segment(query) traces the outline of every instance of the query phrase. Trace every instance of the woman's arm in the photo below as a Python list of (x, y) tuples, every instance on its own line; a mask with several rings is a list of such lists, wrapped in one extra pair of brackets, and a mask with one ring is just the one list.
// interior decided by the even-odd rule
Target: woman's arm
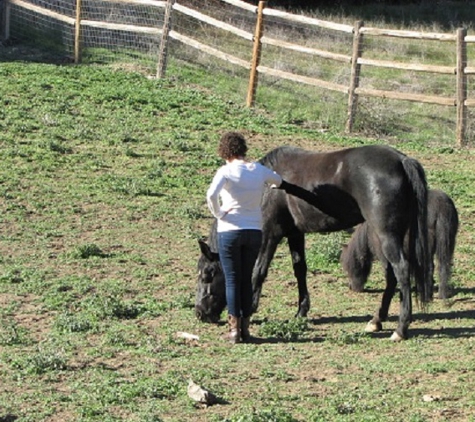
[(219, 219), (223, 217), (226, 213), (221, 207), (219, 200), (219, 194), (221, 190), (225, 184), (226, 180), (221, 169), (215, 174), (212, 182), (207, 191), (206, 197), (207, 199), (207, 204), (209, 209), (215, 218)]

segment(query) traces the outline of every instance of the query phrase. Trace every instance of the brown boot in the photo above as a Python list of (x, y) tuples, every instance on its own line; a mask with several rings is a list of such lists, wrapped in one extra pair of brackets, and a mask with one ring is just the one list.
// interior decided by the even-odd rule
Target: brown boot
[(240, 318), (236, 317), (232, 315), (228, 315), (228, 320), (229, 332), (223, 338), (233, 344), (236, 344), (240, 342), (241, 338), (241, 329), (240, 325), (241, 323)]
[(251, 342), (251, 335), (249, 330), (250, 322), (250, 317), (241, 318), (241, 338), (242, 342), (247, 343)]

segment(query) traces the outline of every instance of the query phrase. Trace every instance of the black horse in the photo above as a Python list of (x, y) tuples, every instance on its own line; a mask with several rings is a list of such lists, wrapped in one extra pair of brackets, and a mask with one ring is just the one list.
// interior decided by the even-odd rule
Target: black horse
[[(310, 300), (306, 282), (307, 268), (305, 257), (305, 232), (330, 232), (351, 228), (365, 221), (372, 227), (381, 244), (382, 251), (389, 264), (387, 273), (389, 285), (400, 283), (401, 301), (398, 326), (391, 338), (396, 341), (407, 338), (412, 314), (411, 280), (414, 280), (419, 302), (423, 305), (432, 299), (432, 286), (428, 277), (430, 262), (428, 247), (427, 208), (427, 184), (424, 170), (418, 161), (390, 147), (379, 145), (372, 145), (345, 149), (333, 152), (319, 153), (291, 147), (280, 147), (267, 154), (260, 162), (278, 173), (289, 183), (287, 190), (267, 189), (264, 193), (262, 201), (263, 219), (263, 238), (260, 252), (253, 273), (253, 308), (257, 310), (264, 280), (278, 244), (285, 236), (288, 240), (294, 272), (298, 282), (299, 299), (298, 316), (306, 316), (310, 306)], [(204, 321), (217, 321), (225, 305), (223, 279), (217, 260), (215, 230), (213, 225), (208, 246), (204, 241), (200, 242), (202, 254), (199, 261), (199, 277), (195, 309), (197, 317)], [(381, 327), (381, 312), (379, 308), (368, 325)], [(409, 251), (405, 252), (403, 243), (406, 232), (409, 237)]]
[[(450, 279), (452, 272), (453, 258), (459, 224), (458, 212), (452, 199), (444, 191), (431, 189), (428, 193), (428, 225), (429, 247), (431, 262), (429, 276), (435, 285), (434, 272), (435, 267), (434, 258), (438, 260), (438, 277), (439, 281), (438, 294), (439, 299), (448, 299), (451, 295)], [(371, 270), (373, 261), (375, 257), (381, 262), (384, 268), (388, 269), (388, 263), (382, 251), (378, 238), (366, 222), (357, 227), (348, 244), (343, 249), (341, 256), (341, 263), (349, 277), (351, 290), (358, 292), (363, 291)]]

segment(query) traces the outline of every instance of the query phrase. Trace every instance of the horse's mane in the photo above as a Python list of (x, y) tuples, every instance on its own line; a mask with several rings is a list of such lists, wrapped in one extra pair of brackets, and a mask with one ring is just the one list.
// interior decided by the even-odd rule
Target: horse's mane
[(274, 169), (277, 163), (284, 157), (289, 153), (296, 153), (300, 152), (303, 153), (308, 152), (303, 149), (295, 147), (287, 146), (282, 146), (274, 149), (269, 152), (263, 157), (259, 161), (259, 163), (269, 168)]

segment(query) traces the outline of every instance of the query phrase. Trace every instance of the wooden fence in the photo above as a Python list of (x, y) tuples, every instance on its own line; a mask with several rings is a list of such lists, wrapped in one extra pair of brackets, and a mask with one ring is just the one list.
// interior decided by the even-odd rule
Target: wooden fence
[[(458, 29), (454, 34), (419, 32), (365, 27), (361, 21), (352, 26), (289, 13), (266, 7), (266, 1), (260, 1), (258, 6), (251, 5), (240, 0), (220, 0), (224, 3), (246, 11), (255, 14), (255, 32), (251, 33), (228, 23), (223, 22), (192, 8), (183, 5), (176, 0), (159, 1), (155, 0), (119, 0), (123, 3), (141, 4), (164, 9), (164, 19), (161, 27), (148, 27), (87, 20), (81, 18), (81, 0), (76, 0), (76, 13), (73, 18), (32, 4), (24, 0), (3, 0), (4, 39), (9, 37), (10, 5), (15, 5), (74, 26), (74, 52), (75, 62), (79, 63), (81, 59), (81, 30), (85, 27), (91, 27), (151, 34), (160, 38), (160, 46), (157, 61), (157, 77), (163, 78), (166, 74), (168, 43), (172, 39), (249, 71), (249, 80), (246, 103), (250, 107), (254, 105), (259, 74), (266, 74), (276, 77), (329, 90), (341, 92), (347, 96), (347, 112), (346, 131), (351, 133), (358, 106), (358, 98), (367, 96), (456, 107), (456, 141), (459, 146), (467, 145), (467, 108), (475, 106), (475, 99), (467, 99), (467, 77), (475, 73), (475, 68), (467, 66), (467, 44), (475, 42), (475, 36), (468, 36), (466, 29)], [(453, 44), (456, 60), (452, 66), (441, 66), (370, 59), (363, 58), (363, 38), (369, 36), (428, 40)], [(360, 74), (362, 66), (369, 66), (435, 74), (454, 75), (454, 95), (448, 97), (359, 87)], [(340, 62), (349, 67), (350, 75), (349, 85), (345, 85), (283, 71), (259, 64), (263, 45), (275, 46), (309, 55), (309, 60), (313, 56)], [(304, 46), (266, 36), (263, 24), (266, 16), (277, 18), (291, 22), (342, 32), (352, 35), (353, 43), (351, 56)], [(251, 60), (245, 60), (173, 30), (173, 16), (175, 12), (183, 14), (247, 40), (249, 45)]]

